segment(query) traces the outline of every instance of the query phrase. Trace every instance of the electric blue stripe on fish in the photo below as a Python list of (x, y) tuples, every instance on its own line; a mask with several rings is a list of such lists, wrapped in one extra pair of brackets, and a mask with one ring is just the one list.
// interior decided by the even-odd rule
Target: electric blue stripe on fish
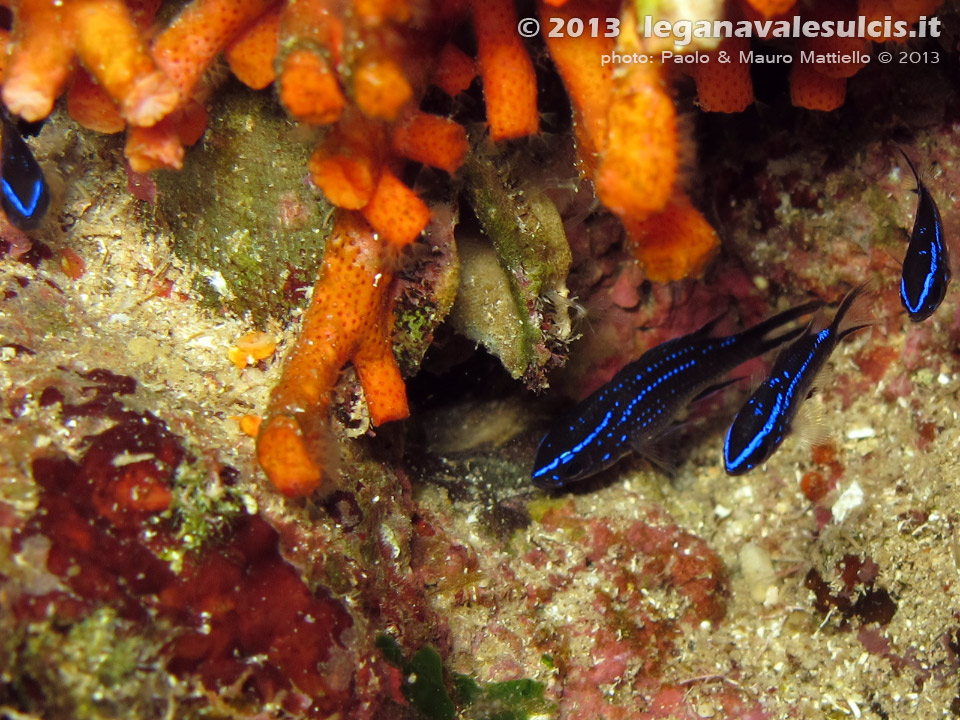
[(903, 263), (900, 290), (901, 301), (912, 322), (919, 322), (930, 316), (942, 302), (950, 279), (949, 252), (943, 234), (942, 222), (937, 205), (909, 157), (900, 149), (917, 182), (916, 192), (918, 196), (918, 202), (913, 230)]
[(32, 229), (39, 225), (49, 206), (50, 196), (42, 171), (29, 147), (20, 135), (14, 124), (4, 112), (2, 116), (2, 142), (0, 146), (0, 205), (11, 224), (22, 230)]
[(27, 204), (24, 204), (6, 179), (0, 179), (0, 185), (4, 196), (14, 207), (20, 214), (28, 217), (32, 217), (36, 211), (43, 192), (43, 182), (39, 180), (35, 181), (33, 185), (33, 193)]
[[(909, 299), (905, 279), (901, 277), (901, 299), (908, 312), (912, 315), (920, 314), (929, 297), (941, 270), (941, 258), (939, 250), (943, 243), (940, 223), (935, 223), (933, 228), (934, 234), (934, 240), (930, 246), (930, 268), (924, 275), (922, 290), (915, 303), (911, 303)], [(916, 253), (922, 257), (927, 252), (921, 250)], [(926, 234), (921, 231), (920, 236)], [(938, 306), (940, 301), (936, 301)]]
[(819, 307), (821, 303), (809, 303), (783, 313), (739, 334), (722, 338), (709, 338), (709, 332), (722, 316), (716, 318), (694, 333), (667, 342), (650, 350), (637, 360), (624, 367), (611, 381), (578, 405), (566, 420), (547, 433), (537, 451), (532, 477), (540, 485), (553, 488), (588, 477), (610, 466), (634, 448), (641, 448), (668, 429), (673, 418), (686, 403), (713, 384), (715, 379), (741, 363), (796, 336), (802, 329), (791, 330), (771, 338), (782, 326)]
[(781, 352), (774, 364), (770, 377), (761, 384), (737, 414), (727, 432), (723, 443), (723, 455), (726, 472), (734, 476), (748, 471), (767, 460), (783, 441), (797, 413), (813, 387), (817, 376), (840, 341), (849, 334), (867, 326), (867, 323), (853, 324), (845, 323), (844, 318), (863, 291), (861, 285), (847, 294), (837, 311), (833, 321), (828, 327), (818, 330), (808, 328), (800, 338)]
[[(785, 380), (790, 380), (786, 389), (776, 394), (773, 406), (764, 424), (740, 454), (734, 460), (728, 460), (730, 444), (731, 432), (727, 433), (724, 443), (724, 453), (729, 472), (740, 468), (743, 464), (762, 444), (780, 424), (780, 431), (789, 420), (785, 415), (793, 406), (794, 397), (797, 386), (807, 378), (807, 371), (816, 358), (816, 354), (831, 334), (830, 327), (819, 332), (804, 361), (791, 380), (789, 371), (782, 371), (781, 376), (769, 380), (769, 387), (775, 387)], [(754, 409), (754, 417), (761, 417), (763, 413), (761, 407)], [(751, 464), (746, 469), (752, 469), (756, 464)]]

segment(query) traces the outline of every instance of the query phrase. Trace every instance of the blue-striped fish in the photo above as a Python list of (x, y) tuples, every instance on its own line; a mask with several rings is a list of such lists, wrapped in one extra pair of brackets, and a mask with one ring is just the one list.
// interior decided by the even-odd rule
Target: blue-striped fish
[(841, 303), (831, 324), (825, 327), (815, 318), (798, 339), (780, 353), (768, 378), (763, 382), (737, 414), (726, 435), (723, 450), (724, 465), (728, 474), (735, 475), (747, 472), (768, 459), (784, 440), (800, 408), (815, 385), (817, 376), (840, 341), (850, 334), (869, 325), (856, 320), (857, 313), (848, 314), (858, 297), (862, 297), (863, 285), (849, 292)]
[(675, 417), (692, 400), (727, 384), (716, 381), (737, 366), (798, 336), (804, 328), (797, 328), (773, 335), (781, 327), (819, 308), (822, 303), (810, 302), (781, 313), (741, 333), (726, 337), (714, 338), (708, 335), (722, 316), (714, 319), (695, 332), (664, 343), (648, 351), (618, 372), (611, 381), (578, 404), (571, 414), (547, 433), (536, 454), (532, 478), (536, 485), (546, 488), (558, 488), (591, 476), (609, 467), (633, 450), (641, 453), (670, 428)]
[(915, 221), (909, 245), (903, 262), (900, 294), (902, 303), (913, 323), (923, 321), (933, 313), (943, 300), (950, 278), (949, 255), (938, 207), (907, 154), (900, 149), (916, 180), (917, 186), (914, 192), (919, 196)]
[(2, 116), (2, 142), (0, 142), (0, 205), (11, 224), (22, 230), (33, 229), (39, 225), (47, 210), (50, 202), (49, 191), (42, 170), (12, 120), (3, 111)]

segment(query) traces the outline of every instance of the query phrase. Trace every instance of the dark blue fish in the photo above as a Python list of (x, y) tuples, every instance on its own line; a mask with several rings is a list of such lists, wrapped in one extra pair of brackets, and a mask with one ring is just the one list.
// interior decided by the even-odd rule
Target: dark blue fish
[(948, 249), (944, 238), (941, 218), (936, 204), (920, 177), (915, 167), (905, 152), (901, 151), (915, 177), (917, 184), (915, 191), (919, 198), (915, 221), (909, 245), (903, 262), (900, 289), (901, 301), (913, 323), (923, 321), (937, 309), (944, 297), (950, 277)]
[(611, 381), (578, 404), (569, 417), (548, 432), (537, 450), (532, 477), (538, 487), (558, 488), (591, 476), (609, 467), (633, 450), (642, 451), (671, 427), (672, 421), (686, 404), (727, 384), (715, 381), (733, 368), (799, 335), (805, 329), (797, 328), (771, 337), (775, 330), (820, 307), (820, 302), (810, 302), (784, 312), (736, 335), (718, 338), (709, 337), (710, 331), (723, 316), (714, 319), (695, 332), (656, 346), (620, 370)]
[(22, 230), (28, 230), (37, 227), (48, 209), (50, 201), (49, 191), (41, 169), (29, 148), (12, 121), (3, 112), (2, 119), (2, 144), (0, 144), (0, 204), (9, 221), (16, 227)]
[(832, 323), (819, 330), (817, 320), (811, 322), (799, 339), (782, 351), (775, 362), (770, 375), (753, 394), (737, 415), (727, 433), (723, 449), (724, 462), (727, 473), (733, 475), (745, 473), (768, 459), (785, 438), (797, 413), (816, 383), (817, 376), (840, 341), (848, 335), (870, 324), (844, 320), (850, 309), (863, 290), (862, 285), (849, 292), (840, 305)]

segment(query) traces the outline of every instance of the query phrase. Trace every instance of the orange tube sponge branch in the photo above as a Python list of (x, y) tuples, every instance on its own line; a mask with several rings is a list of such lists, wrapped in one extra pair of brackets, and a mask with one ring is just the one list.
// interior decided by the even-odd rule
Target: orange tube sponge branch
[(829, 77), (817, 71), (814, 65), (795, 61), (791, 67), (790, 80), (790, 90), (792, 105), (818, 111), (829, 111), (839, 108), (844, 103), (846, 90), (846, 79)]
[(362, 210), (364, 216), (373, 228), (389, 243), (398, 250), (413, 242), (425, 228), (430, 218), (430, 210), (419, 196), (388, 170), (383, 170), (374, 193), (368, 204)]
[(380, 172), (381, 158), (381, 149), (385, 142), (385, 133), (380, 124), (368, 120), (355, 111), (351, 116), (331, 129), (312, 154), (309, 163), (310, 177), (333, 205), (347, 209), (362, 209), (370, 200), (376, 187)]
[(45, 118), (52, 111), (53, 104), (68, 80), (73, 63), (73, 29), (67, 8), (58, 0), (22, 0), (18, 5), (10, 63), (6, 70), (2, 94), (3, 102), (12, 113), (32, 122)]
[(157, 38), (153, 45), (152, 52), (157, 63), (179, 90), (183, 99), (188, 98), (197, 82), (216, 57), (239, 33), (250, 26), (263, 14), (277, 4), (279, 0), (192, 0)]
[[(723, 41), (715, 52), (711, 53), (710, 62), (694, 65), (694, 73), (701, 110), (712, 112), (734, 113), (744, 111), (754, 100), (753, 88), (749, 63), (741, 61), (741, 52), (749, 52), (751, 42), (746, 38), (730, 38)], [(720, 51), (727, 53), (730, 62), (722, 63), (718, 61)]]
[(477, 70), (475, 61), (454, 45), (449, 43), (441, 51), (431, 82), (449, 95), (453, 97), (467, 90), (477, 75)]
[(358, 61), (353, 74), (353, 91), (356, 104), (367, 117), (390, 121), (395, 120), (414, 94), (413, 89), (408, 81), (400, 64), (393, 58), (382, 56), (378, 53), (369, 53)]
[(653, 282), (668, 282), (699, 274), (718, 249), (719, 241), (714, 230), (685, 194), (679, 192), (662, 211), (639, 221), (628, 218), (623, 219), (628, 236), (628, 241), (635, 255), (643, 266), (646, 277)]
[(404, 385), (392, 351), (390, 339), (394, 319), (387, 298), (392, 275), (387, 252), (373, 230), (359, 213), (338, 209), (310, 306), (304, 317), (300, 338), (288, 359), (280, 381), (271, 394), (267, 415), (261, 426), (257, 443), (258, 461), (279, 491), (291, 497), (310, 494), (319, 486), (329, 458), (323, 458), (330, 393), (344, 364), (355, 361), (374, 424), (409, 416)]
[(98, 132), (110, 134), (119, 132), (127, 126), (119, 108), (103, 87), (94, 80), (85, 69), (78, 67), (67, 94), (67, 106), (70, 116), (82, 127)]
[(225, 56), (231, 70), (238, 79), (252, 89), (263, 89), (273, 82), (276, 76), (274, 62), (278, 47), (278, 38), (280, 27), (281, 9), (277, 7), (267, 12), (253, 25), (232, 41), (225, 50)]
[(157, 66), (149, 52), (132, 17), (121, 0), (75, 0), (70, 6), (76, 37), (76, 51), (83, 64), (108, 94), (118, 105), (124, 118), (134, 125), (151, 126), (171, 112), (180, 103), (180, 95), (176, 86)]
[(442, 169), (451, 174), (455, 173), (462, 164), (469, 147), (465, 127), (449, 119), (427, 113), (416, 111), (402, 118), (395, 128), (392, 139), (393, 149), (402, 156), (430, 166)]
[(319, 52), (308, 49), (300, 49), (291, 53), (284, 59), (279, 79), (279, 95), (284, 106), (293, 117), (304, 122), (314, 124), (328, 124), (336, 121), (343, 111), (346, 102), (335, 75)]
[(517, 138), (535, 134), (539, 127), (536, 77), (531, 59), (517, 32), (517, 19), (513, 0), (472, 0), (471, 4), (474, 27), (478, 46), (478, 58), (491, 137), (495, 141)]
[[(577, 37), (566, 35), (545, 37), (548, 49), (566, 88), (575, 114), (575, 130), (580, 158), (591, 175), (605, 146), (607, 131), (607, 118), (613, 87), (613, 64), (602, 62), (604, 55), (609, 56), (615, 48), (615, 39), (601, 34), (584, 33)], [(593, 17), (600, 21), (605, 18), (616, 17), (620, 4), (614, 1), (592, 2), (585, 0), (572, 0), (561, 8), (553, 7), (545, 0), (539, 2), (539, 12), (542, 25), (546, 26), (550, 18), (557, 17), (565, 22), (575, 17), (588, 24)]]
[(659, 63), (627, 65), (624, 74), (616, 79), (607, 119), (608, 134), (596, 174), (596, 194), (605, 205), (622, 219), (629, 218), (640, 220), (664, 208), (673, 191), (678, 166), (676, 112)]

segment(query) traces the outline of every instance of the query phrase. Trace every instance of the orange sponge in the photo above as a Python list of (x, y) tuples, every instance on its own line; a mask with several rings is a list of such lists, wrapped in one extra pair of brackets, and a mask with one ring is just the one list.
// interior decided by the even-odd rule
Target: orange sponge
[[(723, 41), (715, 52), (710, 54), (710, 62), (695, 65), (693, 74), (696, 82), (700, 108), (705, 111), (731, 113), (744, 111), (754, 100), (753, 88), (749, 63), (741, 62), (741, 51), (746, 52), (750, 50), (750, 41), (746, 38), (730, 38)], [(726, 63), (719, 62), (719, 52), (725, 52), (730, 61)]]
[(399, 122), (393, 133), (392, 141), (393, 149), (402, 156), (446, 171), (451, 174), (455, 173), (461, 165), (469, 147), (465, 128), (452, 120), (423, 112), (417, 111), (408, 115)]
[[(595, 169), (599, 154), (604, 148), (607, 131), (607, 118), (613, 87), (613, 64), (602, 62), (604, 56), (613, 53), (616, 39), (584, 32), (578, 37), (563, 35), (559, 37), (545, 37), (550, 54), (567, 90), (575, 115), (574, 129), (578, 143), (580, 158), (590, 173)], [(603, 23), (607, 17), (617, 17), (620, 2), (609, 1), (593, 2), (586, 0), (571, 0), (561, 8), (553, 7), (548, 0), (540, 0), (539, 11), (541, 22), (545, 27), (553, 16), (566, 21), (576, 16), (588, 25), (592, 17)]]
[(430, 218), (430, 210), (419, 196), (389, 171), (384, 170), (381, 174), (375, 191), (369, 202), (362, 210), (363, 215), (373, 228), (396, 249), (401, 249), (415, 240), (426, 226)]
[(673, 101), (668, 92), (660, 64), (634, 64), (627, 66), (622, 76), (616, 79), (607, 119), (608, 129), (607, 139), (596, 174), (596, 194), (608, 208), (623, 219), (628, 217), (638, 221), (664, 208), (672, 193), (678, 166), (676, 115)]
[(831, 78), (817, 71), (812, 64), (799, 63), (795, 61), (792, 66), (790, 77), (790, 92), (793, 105), (813, 110), (828, 111), (834, 110), (842, 105), (845, 99), (846, 83), (846, 78)]
[(279, 7), (269, 11), (228, 45), (225, 51), (225, 56), (231, 70), (238, 79), (249, 87), (258, 90), (266, 87), (275, 80), (274, 60), (277, 53), (281, 11)]
[(324, 437), (331, 392), (342, 366), (351, 360), (355, 361), (374, 424), (402, 418), (409, 414), (404, 385), (394, 358), (390, 338), (393, 326), (393, 311), (387, 299), (393, 273), (379, 238), (359, 213), (338, 209), (310, 305), (305, 314), (300, 337), (271, 396), (266, 417), (260, 428), (257, 444), (258, 461), (276, 487), (289, 497), (311, 494), (321, 483), (323, 470), (329, 459), (322, 455), (327, 444)]
[(522, 137), (536, 133), (539, 127), (536, 78), (532, 62), (517, 32), (518, 21), (513, 0), (472, 0), (471, 5), (488, 122), (492, 139), (496, 141)]
[(631, 249), (643, 266), (646, 277), (655, 282), (667, 282), (679, 280), (700, 273), (719, 248), (719, 240), (714, 230), (685, 194), (677, 193), (662, 211), (639, 221), (628, 218), (623, 220)]
[(279, 80), (279, 93), (281, 101), (289, 113), (298, 120), (313, 124), (328, 124), (336, 121), (344, 109), (345, 99), (336, 78), (321, 55), (314, 50), (302, 49), (290, 53), (284, 60)]

